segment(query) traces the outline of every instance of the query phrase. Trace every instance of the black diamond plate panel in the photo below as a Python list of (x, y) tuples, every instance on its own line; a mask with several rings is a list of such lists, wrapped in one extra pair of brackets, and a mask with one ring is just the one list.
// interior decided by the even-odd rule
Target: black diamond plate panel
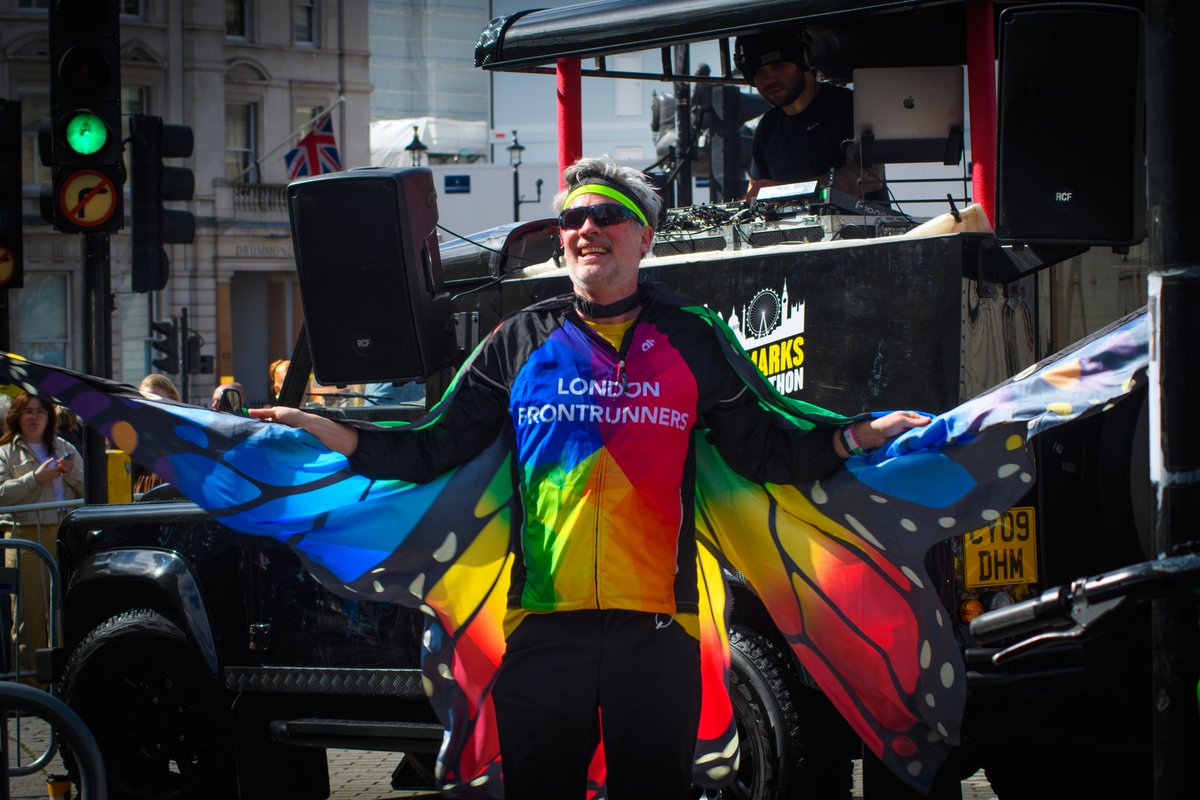
[(420, 669), (352, 669), (285, 667), (232, 667), (225, 670), (225, 681), (227, 689), (237, 692), (291, 693), (399, 697), (425, 697)]

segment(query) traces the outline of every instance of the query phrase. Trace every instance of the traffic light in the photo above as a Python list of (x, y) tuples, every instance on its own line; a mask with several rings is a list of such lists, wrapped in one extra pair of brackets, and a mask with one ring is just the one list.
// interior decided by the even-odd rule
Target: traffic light
[(0, 99), (0, 290), (23, 287), (22, 248), (23, 221), (22, 216), (21, 134), (20, 102)]
[(189, 334), (186, 341), (186, 352), (183, 364), (185, 371), (191, 374), (212, 374), (214, 370), (214, 358), (210, 355), (201, 355), (201, 348), (204, 343), (202, 337), (197, 334)]
[(160, 117), (136, 115), (130, 121), (132, 186), (132, 283), (134, 292), (158, 291), (165, 287), (169, 272), (169, 261), (162, 245), (188, 243), (194, 241), (195, 225), (194, 216), (190, 212), (164, 209), (163, 202), (190, 200), (194, 192), (194, 175), (190, 168), (163, 166), (163, 159), (189, 157), (193, 153), (194, 137), (191, 127), (164, 123)]
[(123, 187), (125, 175), (122, 157), (120, 95), (119, 7), (117, 0), (51, 0), (49, 14), (51, 81), (50, 86), (51, 115), (47, 133), (41, 136), (42, 160), (52, 167), (52, 183), (42, 209), (50, 212), (52, 225), (62, 232), (115, 231), (123, 226)]
[(163, 354), (161, 357), (153, 359), (151, 363), (160, 372), (166, 374), (179, 374), (179, 348), (178, 325), (174, 319), (169, 320), (155, 321), (151, 323), (152, 330), (159, 338), (154, 339), (150, 344), (151, 348)]

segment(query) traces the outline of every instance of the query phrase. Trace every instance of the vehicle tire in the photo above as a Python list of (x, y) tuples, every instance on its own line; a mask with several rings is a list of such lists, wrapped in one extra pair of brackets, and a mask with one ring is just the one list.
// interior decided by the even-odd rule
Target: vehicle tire
[[(115, 800), (191, 800), (200, 798), (235, 797), (237, 793), (229, 705), (221, 687), (205, 668), (183, 631), (160, 613), (149, 609), (131, 609), (112, 617), (90, 632), (74, 650), (64, 670), (63, 699), (81, 716), (100, 744), (108, 774), (109, 797)], [(63, 753), (70, 772), (74, 767), (70, 752)]]
[(842, 720), (828, 720), (827, 710), (837, 716), (821, 693), (801, 685), (792, 654), (771, 639), (751, 629), (735, 627), (730, 630), (731, 656), (730, 693), (741, 749), (739, 767), (734, 782), (719, 793), (721, 800), (779, 800), (783, 798), (848, 798), (852, 787), (851, 753), (835, 745), (840, 739), (827, 725), (832, 721), (835, 727)]
[(1063, 776), (1068, 773), (1061, 760), (1056, 764), (1052, 758), (1039, 758), (1026, 752), (998, 752), (991, 753), (984, 770), (985, 774), (993, 791), (1000, 800), (1044, 800), (1072, 796), (1074, 790)]

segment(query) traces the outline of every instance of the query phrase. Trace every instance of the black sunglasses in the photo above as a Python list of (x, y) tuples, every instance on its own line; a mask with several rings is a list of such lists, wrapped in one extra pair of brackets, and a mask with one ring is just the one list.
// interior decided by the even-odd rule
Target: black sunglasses
[(637, 214), (625, 206), (614, 203), (604, 203), (595, 205), (574, 207), (566, 209), (559, 215), (559, 225), (562, 230), (579, 230), (584, 224), (586, 219), (590, 217), (596, 226), (605, 227), (620, 224), (628, 220), (638, 220)]

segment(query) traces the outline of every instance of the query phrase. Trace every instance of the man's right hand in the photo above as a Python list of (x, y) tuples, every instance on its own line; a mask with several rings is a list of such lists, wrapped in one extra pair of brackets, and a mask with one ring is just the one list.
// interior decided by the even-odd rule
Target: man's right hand
[(303, 428), (306, 418), (317, 416), (292, 407), (280, 406), (248, 409), (249, 416), (263, 421), (280, 423), (295, 428)]
[(767, 186), (781, 185), (784, 182), (770, 179), (752, 179), (749, 184), (745, 198), (746, 201), (754, 199), (760, 190)]
[(848, 164), (835, 169), (833, 187), (838, 190), (856, 196), (868, 194), (878, 191), (884, 187), (884, 174), (883, 165), (874, 165), (862, 168), (855, 164)]
[(321, 416), (285, 406), (274, 406), (265, 408), (249, 409), (248, 413), (251, 417), (263, 421), (279, 423), (294, 428), (302, 429), (316, 437), (326, 447), (347, 456), (353, 453), (358, 443), (358, 434), (356, 429)]

